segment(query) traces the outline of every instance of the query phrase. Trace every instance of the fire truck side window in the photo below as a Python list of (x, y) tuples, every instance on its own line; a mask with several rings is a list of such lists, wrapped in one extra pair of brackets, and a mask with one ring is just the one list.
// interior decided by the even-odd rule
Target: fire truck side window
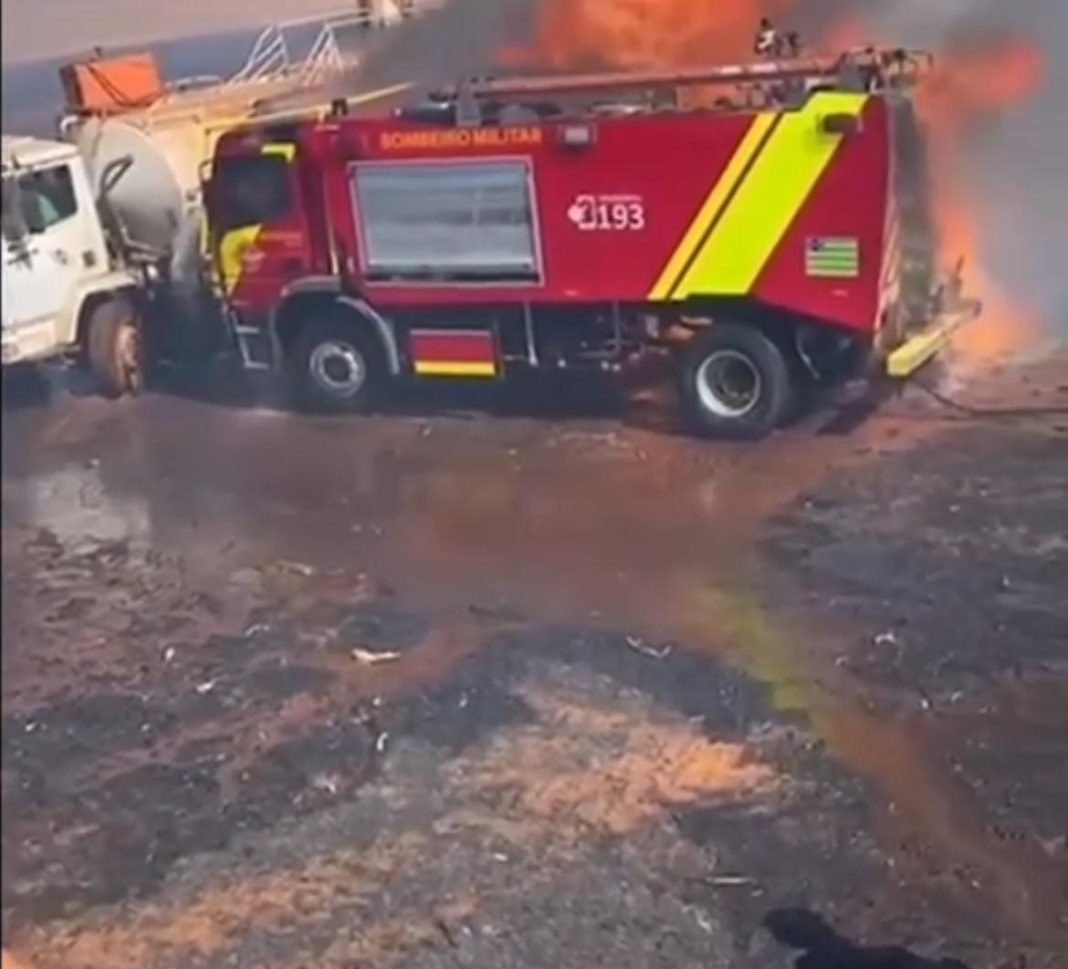
[(529, 165), (522, 161), (465, 161), (449, 163), (365, 163), (354, 167), (354, 185), (365, 248), (363, 269), (369, 279), (417, 280), (442, 279), (461, 281), (500, 280), (537, 281), (539, 270), (533, 224)]
[(212, 187), (212, 215), (217, 228), (223, 231), (259, 224), (274, 223), (285, 219), (292, 210), (292, 195), (289, 165), (285, 158), (273, 155), (250, 155), (221, 158), (217, 164)]

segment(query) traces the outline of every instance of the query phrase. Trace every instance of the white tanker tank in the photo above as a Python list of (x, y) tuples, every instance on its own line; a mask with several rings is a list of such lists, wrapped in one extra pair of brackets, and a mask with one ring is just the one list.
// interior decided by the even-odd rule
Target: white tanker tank
[(78, 145), (96, 190), (116, 222), (125, 249), (168, 263), (171, 282), (191, 287), (203, 283), (204, 249), (202, 184), (217, 141), (227, 131), (250, 120), (267, 117), (259, 101), (196, 97), (188, 92), (177, 98), (170, 97), (150, 108), (113, 114), (73, 118), (64, 124), (64, 136)]
[[(182, 225), (200, 213), (202, 165), (210, 158), (217, 132), (226, 130), (195, 116), (162, 118), (146, 112), (82, 119), (64, 130), (65, 136), (77, 144), (100, 194), (105, 177), (111, 183), (107, 190), (107, 204), (120, 223), (130, 243), (162, 254), (172, 252)], [(235, 124), (247, 119), (237, 116)]]
[(255, 116), (255, 104), (187, 93), (168, 95), (145, 108), (69, 116), (62, 125), (63, 136), (77, 145), (100, 203), (99, 207), (114, 248), (125, 260), (150, 263), (156, 312), (179, 325), (166, 327), (166, 340), (156, 348), (166, 357), (198, 356), (223, 349), (222, 337), (227, 331), (217, 298), (217, 279), (208, 252), (201, 183), (218, 139), (225, 131)]

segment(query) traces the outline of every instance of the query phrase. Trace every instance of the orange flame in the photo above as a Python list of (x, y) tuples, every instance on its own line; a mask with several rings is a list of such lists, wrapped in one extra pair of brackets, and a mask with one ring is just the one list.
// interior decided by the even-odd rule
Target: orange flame
[(824, 51), (832, 54), (841, 51), (864, 46), (871, 42), (871, 35), (868, 27), (864, 20), (858, 15), (846, 15), (828, 25), (824, 30), (820, 40), (820, 47)]
[(1014, 107), (1031, 96), (1044, 79), (1045, 67), (1042, 52), (1034, 42), (1018, 37), (996, 42), (974, 43), (945, 57), (930, 75), (920, 92), (920, 102), (930, 118), (943, 130), (948, 127), (959, 131), (961, 127)]
[(960, 359), (969, 364), (981, 364), (996, 359), (1030, 342), (1041, 332), (1041, 321), (1036, 313), (994, 283), (985, 268), (982, 250), (982, 207), (968, 183), (966, 156), (972, 135), (1025, 101), (1036, 91), (1045, 76), (1042, 52), (1034, 43), (1019, 37), (974, 45), (948, 55), (920, 88), (917, 105), (929, 132), (935, 217), (942, 251), (950, 258), (965, 258), (968, 287), (985, 302), (982, 317), (962, 331), (954, 345)]
[[(781, 15), (795, 5), (796, 0), (709, 0), (703, 4), (689, 0), (542, 0), (534, 44), (525, 59), (553, 68), (579, 69), (589, 67), (649, 68), (706, 64), (745, 57), (750, 50), (761, 17)], [(512, 63), (523, 59), (514, 48), (505, 57)]]

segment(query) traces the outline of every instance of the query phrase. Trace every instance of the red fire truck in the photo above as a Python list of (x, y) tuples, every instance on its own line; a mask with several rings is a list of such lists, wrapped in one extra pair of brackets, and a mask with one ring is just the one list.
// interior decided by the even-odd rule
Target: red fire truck
[(781, 422), (804, 392), (880, 368), (902, 378), (936, 353), (953, 328), (978, 308), (954, 298), (958, 285), (934, 285), (935, 250), (926, 205), (922, 138), (909, 95), (922, 62), (910, 52), (864, 49), (833, 58), (808, 58), (670, 72), (473, 80), (382, 116), (348, 116), (239, 128), (219, 140), (206, 189), (212, 251), (233, 328), (247, 365), (283, 369), (304, 406), (332, 412), (361, 411), (399, 379), (459, 378), (493, 380), (524, 370), (618, 370), (653, 348), (675, 353), (680, 396), (697, 429), (714, 435), (757, 438)]

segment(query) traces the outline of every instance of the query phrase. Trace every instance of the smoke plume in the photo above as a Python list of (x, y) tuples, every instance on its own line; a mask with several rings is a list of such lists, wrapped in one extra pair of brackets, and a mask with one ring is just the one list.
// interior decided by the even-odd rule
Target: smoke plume
[[(1068, 283), (1063, 267), (1063, 241), (1068, 230), (1068, 131), (1064, 123), (1068, 101), (1068, 4), (1060, 0), (877, 0), (816, 0), (808, 6), (813, 26), (825, 27), (844, 20), (863, 23), (873, 42), (928, 47), (953, 71), (959, 68), (958, 83), (972, 89), (983, 88), (995, 103), (999, 84), (1008, 95), (963, 131), (952, 157), (939, 157), (936, 180), (953, 187), (972, 207), (978, 234), (973, 259), (994, 292), (983, 294), (1003, 304), (990, 312), (1007, 313), (1004, 303), (1015, 305), (1020, 338), (1028, 342), (1050, 338), (1068, 341)], [(1015, 70), (1035, 69), (1039, 72), (1032, 89), (1017, 91), (1018, 99), (1009, 96)], [(985, 333), (992, 338), (991, 349), (1003, 349), (990, 328), (1012, 326), (1011, 321), (987, 318)], [(1031, 49), (1031, 68), (1003, 56), (1011, 49), (1020, 52)], [(951, 117), (933, 122), (954, 123)]]

